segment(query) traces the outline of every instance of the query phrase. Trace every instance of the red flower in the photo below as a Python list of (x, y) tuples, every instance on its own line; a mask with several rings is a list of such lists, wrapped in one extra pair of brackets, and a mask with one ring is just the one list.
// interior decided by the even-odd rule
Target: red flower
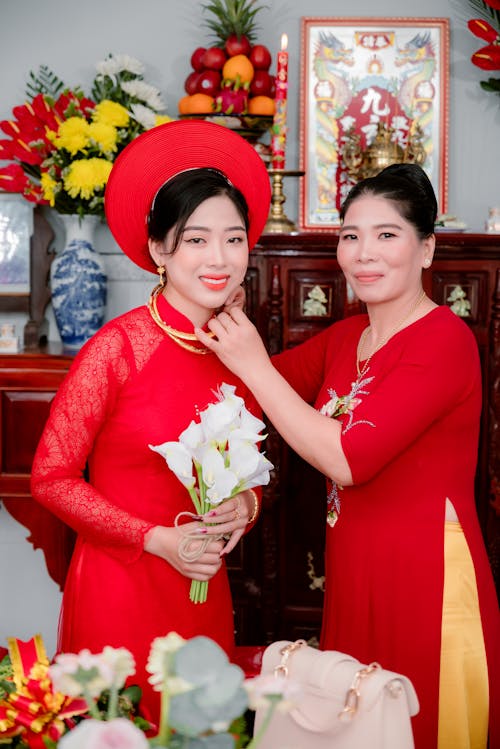
[(87, 117), (95, 107), (95, 102), (84, 97), (80, 98), (74, 93), (71, 91), (67, 91), (60, 95), (54, 106), (55, 112), (60, 116), (61, 120), (80, 113), (85, 117)]
[(39, 204), (48, 204), (48, 201), (44, 200), (42, 193), (41, 188), (27, 177), (21, 165), (14, 163), (0, 169), (0, 190), (16, 193), (21, 193), (26, 200)]
[(474, 65), (484, 70), (500, 70), (500, 46), (495, 44), (490, 44), (483, 47), (471, 56), (471, 60)]
[(7, 166), (0, 168), (0, 187), (5, 190), (11, 192), (23, 192), (28, 183), (28, 179), (22, 168), (19, 164), (11, 164)]
[(497, 41), (500, 37), (499, 32), (490, 25), (487, 21), (480, 19), (473, 19), (468, 21), (468, 28), (474, 35), (490, 43)]
[(57, 130), (60, 121), (55, 115), (54, 109), (50, 106), (42, 94), (39, 94), (32, 100), (31, 105), (26, 105), (27, 107), (31, 107), (35, 115), (41, 123), (45, 124), (52, 130)]

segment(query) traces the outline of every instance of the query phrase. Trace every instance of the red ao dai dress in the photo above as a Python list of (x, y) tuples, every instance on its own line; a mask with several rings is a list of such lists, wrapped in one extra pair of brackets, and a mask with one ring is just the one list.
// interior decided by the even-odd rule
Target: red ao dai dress
[[(414, 682), (421, 708), (413, 723), (417, 749), (433, 749), (437, 746), (442, 614), (443, 609), (445, 498), (449, 498), (456, 510), (474, 566), (489, 675), (490, 749), (499, 749), (500, 701), (498, 687), (500, 675), (499, 649), (500, 637), (498, 606), (491, 572), (476, 512), (474, 492), (481, 404), (481, 374), (476, 343), (468, 326), (446, 307), (439, 307), (395, 335), (374, 355), (356, 388), (357, 406), (342, 418), (342, 446), (352, 472), (354, 485), (337, 490), (341, 506), (338, 521), (332, 528), (326, 523), (326, 589), (320, 647), (347, 652), (365, 663), (378, 661), (386, 668), (406, 675)], [(333, 390), (339, 397), (350, 393), (356, 377), (357, 343), (368, 321), (365, 315), (342, 320), (303, 344), (273, 358), (273, 363), (302, 397), (319, 409), (330, 400)], [(328, 510), (332, 512), (336, 487), (332, 488)]]
[[(216, 400), (214, 393), (223, 382), (234, 385), (250, 411), (260, 417), (262, 413), (248, 390), (213, 354), (199, 355), (180, 347), (155, 324), (146, 307), (140, 307), (106, 324), (80, 351), (55, 398), (34, 461), (32, 475), (32, 496), (78, 532), (77, 540), (64, 591), (60, 625), (59, 652), (77, 652), (85, 647), (99, 653), (106, 645), (129, 648), (136, 660), (137, 674), (129, 680), (142, 686), (145, 704), (157, 721), (160, 694), (151, 690), (145, 668), (152, 640), (173, 631), (186, 638), (202, 634), (212, 638), (231, 655), (235, 643), (232, 602), (225, 563), (209, 584), (207, 603), (193, 604), (189, 599), (190, 581), (162, 559), (143, 550), (145, 532), (157, 525), (173, 526), (177, 513), (194, 509), (187, 490), (168, 468), (163, 458), (148, 447), (176, 439), (200, 411)], [(193, 332), (193, 325), (160, 296), (157, 307), (163, 320), (178, 330)], [(82, 476), (87, 465), (89, 481)]]

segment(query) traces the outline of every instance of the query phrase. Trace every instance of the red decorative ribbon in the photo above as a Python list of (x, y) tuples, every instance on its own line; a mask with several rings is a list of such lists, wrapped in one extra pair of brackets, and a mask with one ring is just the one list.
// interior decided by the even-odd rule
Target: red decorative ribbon
[(66, 721), (74, 716), (88, 712), (87, 701), (66, 696), (54, 691), (49, 672), (49, 662), (41, 636), (37, 635), (27, 642), (12, 638), (8, 638), (9, 654), (13, 671), (12, 681), (17, 689), (0, 701), (0, 734), (5, 738), (21, 735), (23, 740), (32, 749), (45, 749), (44, 736), (56, 742), (67, 729)]

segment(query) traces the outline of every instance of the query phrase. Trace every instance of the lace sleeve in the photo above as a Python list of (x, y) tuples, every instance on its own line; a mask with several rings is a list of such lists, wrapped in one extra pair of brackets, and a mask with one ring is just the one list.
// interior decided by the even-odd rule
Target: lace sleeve
[(55, 398), (34, 458), (31, 483), (33, 497), (84, 537), (107, 547), (107, 551), (123, 561), (134, 561), (142, 553), (144, 536), (152, 525), (114, 505), (84, 479), (84, 470), (96, 436), (107, 415), (112, 409), (121, 386), (127, 379), (134, 364), (127, 339), (118, 327), (108, 325), (89, 341), (79, 353)]

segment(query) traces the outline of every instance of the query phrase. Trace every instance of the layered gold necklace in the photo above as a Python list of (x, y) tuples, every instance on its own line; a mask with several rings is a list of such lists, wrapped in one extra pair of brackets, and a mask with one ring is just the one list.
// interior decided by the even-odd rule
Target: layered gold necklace
[(363, 360), (362, 353), (367, 336), (371, 329), (371, 325), (363, 330), (359, 340), (356, 364), (358, 380), (364, 375), (372, 358), (376, 352), (380, 350), (390, 339), (405, 323), (417, 309), (426, 297), (426, 292), (422, 291), (411, 306), (408, 312), (397, 323), (375, 348), (364, 362), (362, 369), (360, 365)]
[[(195, 334), (177, 330), (164, 322), (159, 313), (157, 307), (157, 298), (163, 291), (164, 285), (160, 283), (153, 289), (148, 302), (148, 309), (154, 322), (176, 343), (183, 348), (194, 353), (202, 355), (212, 353), (210, 350), (203, 346), (198, 340)], [(198, 345), (192, 345), (187, 341), (198, 341)], [(209, 337), (214, 337), (213, 332), (208, 332)]]

